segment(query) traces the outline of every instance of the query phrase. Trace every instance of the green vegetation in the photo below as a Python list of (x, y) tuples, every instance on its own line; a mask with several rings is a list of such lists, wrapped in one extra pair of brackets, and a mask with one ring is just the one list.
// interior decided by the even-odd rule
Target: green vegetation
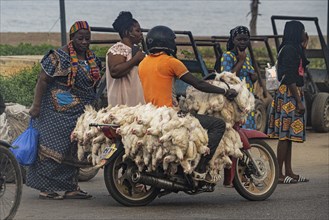
[(22, 55), (40, 55), (44, 54), (51, 49), (55, 49), (54, 48), (52, 45), (44, 44), (38, 45), (34, 45), (27, 43), (20, 43), (19, 45), (15, 46), (10, 45), (6, 45), (0, 44), (0, 56)]
[(35, 84), (36, 84), (37, 76), (41, 70), (41, 67), (39, 63), (30, 69), (27, 69), (23, 70), (19, 73), (12, 76), (1, 76), (0, 74), (0, 93), (3, 95), (5, 102), (9, 102), (18, 103), (26, 106), (30, 106), (32, 104)]

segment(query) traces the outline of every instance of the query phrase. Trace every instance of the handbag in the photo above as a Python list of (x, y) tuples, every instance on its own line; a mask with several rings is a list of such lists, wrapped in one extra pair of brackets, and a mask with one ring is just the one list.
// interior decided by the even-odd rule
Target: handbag
[(268, 63), (267, 62), (267, 67), (265, 69), (266, 85), (266, 89), (270, 91), (273, 91), (278, 89), (280, 85), (280, 83), (277, 76), (277, 71), (276, 67), (277, 65), (272, 66)]
[[(278, 75), (277, 71), (278, 67), (278, 61), (277, 61), (276, 61), (274, 66), (271, 66), (268, 62), (266, 67), (265, 68), (266, 86), (267, 90), (271, 91), (276, 90), (279, 88), (281, 82), (277, 79), (279, 78)], [(278, 60), (279, 56), (280, 55), (282, 50), (285, 46), (283, 46), (280, 50), (277, 56), (277, 60)], [(282, 81), (284, 77), (284, 75), (281, 80)]]
[(33, 120), (31, 117), (28, 128), (19, 136), (14, 140), (10, 149), (15, 156), (18, 161), (21, 165), (27, 166), (32, 164), (36, 161), (38, 149), (38, 145), (39, 133), (33, 126)]

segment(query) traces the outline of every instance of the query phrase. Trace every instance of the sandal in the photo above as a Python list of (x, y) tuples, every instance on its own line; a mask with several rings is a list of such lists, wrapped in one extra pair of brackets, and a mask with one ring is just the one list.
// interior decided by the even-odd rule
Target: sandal
[(294, 179), (298, 182), (309, 182), (309, 179), (306, 178), (300, 175), (297, 176), (299, 177)]
[(74, 191), (69, 191), (65, 192), (64, 197), (64, 199), (88, 199), (92, 197), (92, 195), (91, 195), (86, 192), (79, 189), (80, 190)]
[(58, 194), (59, 193), (53, 192), (49, 193), (45, 192), (41, 192), (39, 195), (39, 199), (50, 200), (63, 200), (64, 198), (63, 196)]
[(285, 178), (281, 180), (279, 179), (278, 183), (281, 184), (293, 184), (297, 183), (297, 180), (289, 176), (286, 176)]

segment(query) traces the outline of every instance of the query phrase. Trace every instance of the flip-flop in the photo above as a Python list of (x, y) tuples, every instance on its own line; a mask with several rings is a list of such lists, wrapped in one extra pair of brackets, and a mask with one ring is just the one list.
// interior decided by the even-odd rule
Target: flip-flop
[(289, 176), (286, 176), (283, 180), (279, 180), (279, 182), (277, 183), (284, 184), (296, 184), (297, 182), (297, 180)]
[[(92, 197), (92, 195), (88, 194), (88, 193), (81, 190), (77, 190), (79, 191), (71, 192), (66, 192), (64, 195), (64, 199), (88, 199)], [(71, 194), (68, 193), (73, 193)]]
[(306, 178), (300, 175), (297, 176), (299, 177), (294, 179), (298, 181), (296, 182), (309, 182), (309, 179)]
[(40, 193), (39, 195), (39, 199), (50, 200), (63, 200), (64, 198), (63, 196), (58, 194), (59, 193), (52, 192), (54, 193)]

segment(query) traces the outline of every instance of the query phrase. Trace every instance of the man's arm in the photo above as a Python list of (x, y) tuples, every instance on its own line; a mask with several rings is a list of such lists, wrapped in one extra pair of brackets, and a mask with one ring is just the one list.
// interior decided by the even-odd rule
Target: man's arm
[(189, 73), (184, 74), (180, 79), (188, 84), (192, 85), (195, 88), (203, 92), (210, 93), (224, 94), (226, 93), (226, 89), (221, 88), (210, 84), (205, 81), (206, 80), (199, 79), (188, 72)]

